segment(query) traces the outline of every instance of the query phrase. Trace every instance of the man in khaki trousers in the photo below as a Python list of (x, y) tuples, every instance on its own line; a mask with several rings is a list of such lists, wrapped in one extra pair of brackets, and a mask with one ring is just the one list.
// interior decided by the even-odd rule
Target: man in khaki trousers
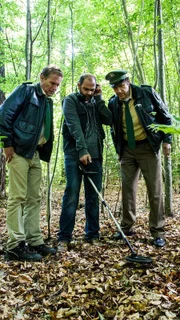
[(4, 152), (8, 168), (9, 176), (9, 194), (7, 206), (7, 217), (6, 221), (9, 238), (7, 244), (5, 257), (10, 260), (31, 261), (38, 261), (44, 256), (57, 253), (55, 249), (47, 246), (44, 243), (42, 234), (40, 228), (40, 200), (41, 166), (40, 159), (49, 163), (52, 150), (53, 136), (53, 103), (50, 97), (55, 93), (61, 82), (63, 76), (61, 70), (52, 64), (43, 69), (40, 75), (40, 82), (36, 84), (25, 83), (17, 87), (9, 96), (0, 108), (0, 134), (7, 137), (4, 141)]

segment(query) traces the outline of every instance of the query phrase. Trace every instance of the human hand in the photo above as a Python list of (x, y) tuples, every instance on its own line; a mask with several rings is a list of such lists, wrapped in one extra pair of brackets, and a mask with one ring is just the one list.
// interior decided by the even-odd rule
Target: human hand
[(87, 165), (92, 162), (92, 160), (90, 154), (87, 154), (83, 156), (79, 159), (84, 165)]
[(12, 160), (14, 153), (14, 148), (12, 147), (6, 147), (8, 148), (4, 148), (5, 158), (6, 162), (8, 163)]
[(94, 96), (101, 95), (102, 93), (102, 89), (100, 85), (98, 84), (96, 84), (96, 88), (94, 92)]
[(162, 149), (163, 147), (163, 153), (165, 156), (169, 156), (171, 151), (171, 144), (167, 143), (163, 143)]

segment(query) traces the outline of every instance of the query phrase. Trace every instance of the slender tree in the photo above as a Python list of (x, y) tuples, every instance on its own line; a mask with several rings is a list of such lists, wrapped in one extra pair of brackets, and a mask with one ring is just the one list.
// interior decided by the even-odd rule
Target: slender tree
[[(163, 29), (162, 25), (163, 27), (162, 9), (161, 0), (156, 0), (155, 5), (157, 8), (157, 23), (158, 29), (157, 27), (158, 33), (158, 43), (159, 63), (159, 88), (160, 94), (165, 104), (166, 102), (165, 82), (164, 61), (164, 48)], [(172, 177), (171, 160), (171, 156), (167, 157), (164, 157), (165, 175), (165, 214), (168, 215), (172, 215)]]
[(129, 20), (128, 13), (126, 5), (126, 1), (125, 0), (121, 0), (122, 2), (122, 7), (124, 12), (125, 20), (127, 25), (128, 35), (130, 40), (132, 53), (133, 54), (134, 62), (135, 63), (136, 63), (139, 76), (140, 79), (139, 79), (141, 83), (145, 83), (145, 76), (140, 62), (139, 59), (137, 50), (138, 48), (135, 43), (134, 38), (134, 37), (130, 21)]
[[(0, 199), (4, 198), (6, 195), (6, 173), (5, 162), (5, 158), (3, 154), (3, 150), (0, 145)], [(0, 83), (4, 82), (5, 74), (5, 68), (3, 64), (2, 66), (0, 61), (0, 63)], [(5, 99), (5, 95), (3, 91), (0, 87), (0, 104), (2, 104)], [(3, 46), (1, 48), (2, 52), (0, 52), (0, 56), (3, 58), (4, 57)], [(0, 34), (2, 35), (3, 30), (0, 27)], [(1, 4), (0, 7), (1, 9)]]
[[(151, 0), (105, 1), (86, 1), (82, 0), (76, 1), (61, 1), (55, 0), (51, 1), (51, 16), (49, 20), (51, 32), (49, 43), (47, 39), (47, 13), (48, 1), (39, 0), (29, 2), (29, 42), (29, 62), (31, 69), (27, 76), (35, 80), (45, 60), (47, 63), (47, 54), (49, 50), (52, 62), (62, 66), (65, 75), (61, 90), (62, 96), (65, 96), (71, 92), (74, 81), (80, 73), (88, 71), (96, 74), (103, 87), (103, 96), (106, 101), (113, 93), (104, 80), (104, 75), (110, 70), (121, 68), (126, 68), (132, 71), (135, 81), (145, 83), (144, 74), (148, 83), (158, 87), (158, 72), (154, 78), (154, 70), (158, 71), (158, 65), (159, 55), (157, 44), (153, 47), (153, 31), (155, 35), (154, 42), (158, 41), (158, 30), (156, 22), (156, 31), (153, 27), (153, 4)], [(5, 13), (4, 17), (0, 14), (0, 25), (3, 29), (4, 55), (6, 70), (6, 81), (3, 85), (3, 91), (9, 93), (17, 85), (23, 81), (26, 74), (24, 66), (29, 65), (26, 62), (24, 17), (26, 17), (27, 9), (24, 5), (24, 1), (9, 1), (1, 0), (2, 9)], [(179, 24), (179, 10), (177, 1), (165, 0), (163, 4), (163, 16), (166, 23), (162, 24), (164, 35), (166, 94), (170, 112), (176, 115), (180, 115), (179, 92), (179, 37), (180, 33)], [(173, 182), (177, 180), (180, 136), (174, 136), (172, 157), (173, 165)], [(58, 161), (55, 176), (55, 182), (63, 171), (63, 161)], [(61, 109), (56, 108), (55, 113), (55, 126), (59, 128), (59, 113)], [(116, 168), (111, 163), (107, 162), (115, 174)], [(157, 57), (157, 62), (153, 60), (153, 55)], [(52, 159), (56, 158), (53, 150)], [(48, 43), (52, 44), (48, 50)], [(73, 44), (73, 58), (71, 48)], [(157, 51), (154, 55), (153, 48)], [(70, 11), (71, 4), (72, 16)]]
[[(31, 13), (30, 0), (27, 0), (26, 5), (27, 3), (26, 16), (26, 42), (25, 46), (26, 64), (26, 80), (27, 80), (31, 79), (31, 75), (33, 56), (33, 47), (36, 40), (41, 30), (46, 17), (46, 13), (37, 29), (35, 34), (33, 38), (32, 33), (32, 22)], [(49, 10), (49, 2), (51, 1), (48, 1), (48, 12)], [(49, 44), (50, 41), (48, 39), (47, 43)], [(50, 49), (48, 46), (48, 51), (50, 51)], [(48, 27), (49, 29), (49, 24)]]
[(73, 8), (72, 4), (69, 4), (69, 6), (71, 17), (71, 63), (72, 79), (72, 85), (71, 89), (73, 93), (74, 90), (74, 28), (73, 13)]
[[(52, 212), (52, 204), (51, 200), (52, 194), (52, 189), (51, 170), (51, 165), (49, 161), (47, 164), (47, 188), (46, 207), (46, 216), (48, 224), (48, 239), (50, 239), (51, 235), (50, 224)], [(51, 30), (50, 26), (51, 12), (51, 0), (48, 0), (47, 13), (47, 46), (48, 50), (47, 59), (48, 64), (50, 64), (51, 58)]]
[(27, 0), (27, 4), (26, 21), (26, 44), (25, 48), (26, 58), (26, 80), (29, 80), (31, 77), (32, 59), (32, 38), (31, 21), (30, 3), (30, 0)]

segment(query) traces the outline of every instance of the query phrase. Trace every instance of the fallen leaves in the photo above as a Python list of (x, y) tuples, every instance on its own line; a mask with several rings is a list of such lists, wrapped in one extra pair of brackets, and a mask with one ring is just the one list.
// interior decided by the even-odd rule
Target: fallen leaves
[[(135, 251), (144, 256), (150, 256), (153, 260), (153, 265), (140, 265), (127, 262), (125, 257), (131, 253), (128, 247), (123, 241), (114, 241), (112, 234), (117, 230), (112, 222), (105, 216), (101, 217), (101, 227), (102, 243), (101, 247), (88, 245), (82, 240), (84, 231), (83, 232), (85, 222), (83, 208), (77, 212), (77, 221), (74, 233), (75, 238), (71, 245), (71, 250), (55, 257), (48, 257), (43, 259), (42, 263), (18, 262), (6, 262), (1, 254), (0, 259), (0, 320), (54, 320), (58, 319), (87, 320), (94, 319), (105, 320), (109, 319), (118, 320), (180, 320), (180, 254), (179, 241), (180, 227), (179, 223), (180, 211), (176, 212), (173, 218), (167, 218), (167, 245), (161, 249), (154, 248), (151, 243), (148, 227), (148, 213), (145, 207), (139, 209), (142, 213), (138, 215), (136, 225), (137, 236), (129, 239)], [(51, 245), (56, 245), (56, 235), (59, 216), (59, 210), (54, 208), (51, 228), (52, 236)], [(5, 220), (3, 219), (1, 226), (3, 243), (6, 244), (7, 236), (5, 229)], [(47, 227), (45, 223), (45, 210), (42, 219), (43, 234), (47, 235)], [(113, 201), (113, 193), (109, 201)]]

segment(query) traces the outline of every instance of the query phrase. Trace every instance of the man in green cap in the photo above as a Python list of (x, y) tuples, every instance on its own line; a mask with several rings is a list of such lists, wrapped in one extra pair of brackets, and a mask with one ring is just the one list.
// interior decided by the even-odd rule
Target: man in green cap
[[(153, 244), (157, 247), (163, 247), (165, 244), (164, 233), (164, 226), (165, 222), (164, 215), (162, 188), (161, 158), (160, 151), (161, 141), (164, 155), (169, 156), (171, 148), (171, 135), (160, 131), (155, 133), (149, 126), (153, 123), (159, 123), (169, 125), (171, 124), (171, 118), (164, 103), (160, 97), (151, 86), (145, 85), (137, 86), (131, 83), (127, 70), (116, 70), (106, 74), (106, 78), (116, 94), (110, 98), (108, 106), (113, 115), (112, 138), (118, 155), (121, 162), (123, 214), (121, 225), (123, 232), (129, 236), (134, 234), (133, 227), (136, 220), (136, 196), (137, 186), (140, 170), (144, 177), (146, 183), (148, 194), (150, 207), (149, 224), (150, 232), (153, 238)], [(122, 239), (121, 234), (117, 233), (115, 236), (116, 239)]]

